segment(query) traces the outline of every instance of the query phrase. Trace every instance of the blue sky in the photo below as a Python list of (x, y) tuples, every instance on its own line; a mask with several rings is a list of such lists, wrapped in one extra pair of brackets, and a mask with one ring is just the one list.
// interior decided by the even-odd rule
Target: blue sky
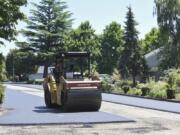
[[(72, 12), (73, 13), (72, 18), (74, 18), (73, 27), (73, 28), (77, 28), (80, 24), (80, 23), (84, 21), (89, 20), (92, 26), (96, 31), (97, 34), (101, 34), (106, 25), (110, 24), (113, 20), (119, 23), (123, 26), (124, 26), (125, 17), (127, 10), (127, 6), (131, 6), (135, 16), (135, 20), (137, 21), (139, 25), (138, 24), (137, 28), (140, 33), (138, 38), (143, 38), (147, 32), (148, 33), (153, 27), (157, 27), (157, 25), (156, 16), (153, 16), (154, 4), (154, 0), (63, 0), (66, 1), (68, 6), (68, 10)], [(6, 56), (9, 51), (9, 50), (15, 47), (14, 43), (12, 42), (4, 42), (6, 43), (6, 47), (1, 47), (0, 49), (0, 53), (2, 52)], [(29, 9), (33, 8), (30, 3), (25, 7), (21, 8), (22, 11), (28, 16), (30, 16)], [(17, 26), (18, 31), (19, 30), (25, 27), (25, 23), (21, 22), (19, 22)], [(23, 36), (19, 35), (17, 39), (22, 41), (26, 40)], [(28, 2), (35, 2), (37, 3), (41, 0), (28, 0)]]

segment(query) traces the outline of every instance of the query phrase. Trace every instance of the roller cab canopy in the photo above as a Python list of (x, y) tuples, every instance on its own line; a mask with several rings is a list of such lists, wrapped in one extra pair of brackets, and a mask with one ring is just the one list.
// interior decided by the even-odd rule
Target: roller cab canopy
[(91, 72), (90, 62), (91, 64), (90, 56), (91, 56), (89, 52), (62, 52), (58, 53), (55, 57), (55, 61), (56, 65), (58, 63), (62, 63), (63, 65), (63, 73), (65, 78), (67, 77), (66, 72), (68, 75), (68, 71), (70, 74), (70, 72), (74, 72), (74, 76), (80, 76), (78, 77), (83, 78), (84, 75), (82, 74), (85, 74), (89, 76)]

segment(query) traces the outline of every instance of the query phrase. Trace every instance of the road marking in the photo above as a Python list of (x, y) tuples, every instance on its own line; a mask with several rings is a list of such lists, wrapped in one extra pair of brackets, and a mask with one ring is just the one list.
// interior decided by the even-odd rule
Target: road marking
[(36, 89), (32, 88), (29, 88), (21, 86), (15, 86), (6, 84), (5, 86), (9, 89), (16, 90), (14, 91), (19, 91), (24, 93), (33, 95), (41, 97), (44, 97), (44, 93), (43, 90)]

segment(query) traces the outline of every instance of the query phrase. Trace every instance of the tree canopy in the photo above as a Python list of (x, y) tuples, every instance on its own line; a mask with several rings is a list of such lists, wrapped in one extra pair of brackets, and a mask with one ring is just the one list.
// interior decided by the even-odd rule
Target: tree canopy
[(68, 46), (67, 50), (70, 51), (86, 51), (91, 53), (92, 57), (92, 63), (96, 65), (97, 59), (100, 55), (100, 45), (98, 37), (95, 33), (95, 31), (90, 24), (89, 21), (84, 21), (86, 22), (82, 22), (78, 28), (70, 32), (69, 38), (67, 42), (68, 42)]
[(50, 58), (51, 57), (56, 53), (60, 51), (64, 51), (65, 49), (65, 38), (67, 34), (67, 33), (71, 27), (72, 20), (71, 18), (71, 14), (68, 10), (67, 12), (67, 7), (66, 2), (65, 2), (61, 0), (41, 0), (39, 4), (33, 3), (34, 9), (30, 10), (32, 15), (27, 22), (27, 29), (23, 30), (24, 35), (28, 38), (29, 48), (32, 48), (29, 50), (33, 50), (45, 58), (44, 64), (46, 69), (45, 70), (44, 76), (46, 76), (47, 72), (47, 68)]
[(36, 58), (34, 54), (32, 53), (34, 52), (25, 52), (25, 53), (20, 51), (16, 49), (12, 50), (8, 53), (8, 54), (6, 58), (6, 70), (9, 77), (12, 77), (13, 75), (13, 71), (14, 73), (14, 75), (21, 76), (27, 76), (29, 74), (35, 73), (36, 69), (35, 66), (36, 62)]
[(17, 31), (16, 33), (16, 29), (15, 27), (18, 22), (18, 20), (20, 20), (24, 19), (25, 16), (24, 15), (20, 10), (20, 7), (26, 4), (27, 2), (27, 0), (0, 0), (0, 44), (3, 44), (3, 41), (1, 39), (9, 40), (9, 41), (13, 40), (15, 35), (16, 35)]
[(110, 25), (106, 26), (102, 35), (101, 42), (101, 53), (102, 57), (100, 62), (102, 66), (98, 66), (100, 67), (100, 71), (104, 73), (108, 73), (111, 74), (113, 72), (114, 68), (117, 68), (117, 66), (120, 55), (122, 49), (123, 39), (123, 31), (121, 27), (121, 25), (116, 22), (112, 22)]
[(161, 31), (163, 35), (163, 37), (166, 42), (166, 43), (163, 50), (162, 65), (163, 68), (176, 67), (180, 66), (180, 37), (180, 1), (178, 0), (155, 0), (156, 7), (157, 21)]
[(156, 28), (152, 28), (150, 32), (145, 35), (145, 38), (140, 41), (140, 44), (143, 51), (143, 54), (146, 54), (150, 52), (163, 46), (164, 44), (163, 39), (162, 39), (160, 30)]

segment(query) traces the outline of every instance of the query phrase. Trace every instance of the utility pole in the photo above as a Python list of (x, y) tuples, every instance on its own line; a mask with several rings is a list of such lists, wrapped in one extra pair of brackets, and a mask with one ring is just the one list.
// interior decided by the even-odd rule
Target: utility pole
[(15, 79), (15, 74), (14, 61), (14, 55), (12, 53), (12, 59), (13, 57), (12, 61), (12, 65), (13, 77), (13, 82)]

